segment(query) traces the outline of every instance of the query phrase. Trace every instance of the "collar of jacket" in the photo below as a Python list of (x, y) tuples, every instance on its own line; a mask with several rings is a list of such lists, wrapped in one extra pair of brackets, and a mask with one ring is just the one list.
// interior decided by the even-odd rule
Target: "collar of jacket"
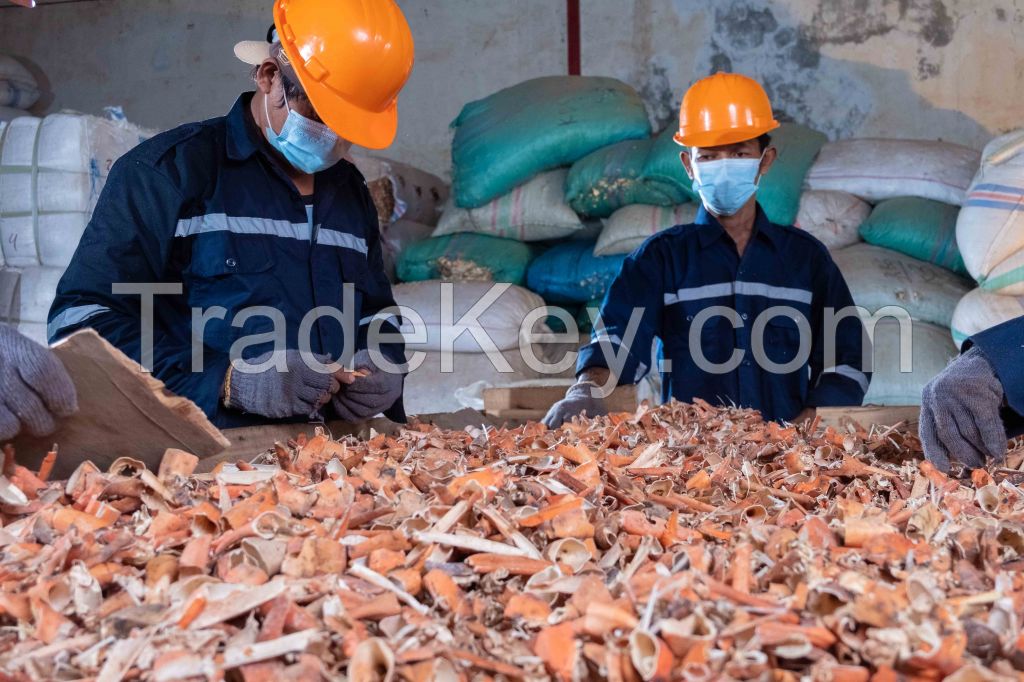
[(228, 158), (238, 161), (246, 160), (253, 156), (259, 150), (261, 143), (260, 139), (261, 133), (250, 112), (250, 107), (254, 92), (245, 92), (240, 95), (226, 117), (226, 126), (227, 130), (226, 149)]
[[(701, 203), (693, 223), (698, 227), (699, 240), (702, 247), (706, 247), (727, 234), (717, 219), (707, 211)], [(753, 237), (765, 243), (774, 249), (776, 245), (775, 240), (774, 227), (768, 219), (759, 204), (755, 204), (756, 211), (754, 224)]]

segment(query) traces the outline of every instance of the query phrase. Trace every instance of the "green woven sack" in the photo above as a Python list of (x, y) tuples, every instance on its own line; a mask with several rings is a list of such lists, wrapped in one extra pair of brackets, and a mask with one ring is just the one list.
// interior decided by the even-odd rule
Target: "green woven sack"
[(692, 189), (692, 183), (684, 168), (680, 159), (680, 153), (685, 149), (674, 141), (673, 137), (677, 131), (676, 127), (670, 126), (655, 137), (650, 151), (639, 176), (641, 180), (658, 188), (670, 196), (673, 205), (685, 203), (692, 200), (700, 201), (699, 195)]
[(453, 175), (453, 193), (457, 206), (474, 209), (508, 192), (543, 171), (572, 164), (595, 150), (624, 140), (650, 137), (650, 125), (644, 104), (633, 88), (616, 79), (599, 77), (552, 76), (529, 80), (465, 105), (452, 125), (455, 131), (452, 149)]
[(649, 138), (645, 140), (628, 140), (599, 149), (576, 162), (571, 168), (566, 181), (565, 194), (566, 200), (576, 212), (589, 217), (604, 218), (623, 206), (638, 204), (665, 206), (673, 204), (662, 183), (642, 181), (639, 177), (655, 139)]
[(805, 178), (820, 149), (828, 139), (824, 134), (810, 128), (795, 123), (785, 123), (770, 133), (772, 144), (778, 151), (778, 156), (769, 171), (760, 181), (757, 197), (758, 202), (771, 222), (782, 225), (792, 225), (796, 219)]
[(899, 197), (883, 201), (876, 205), (867, 219), (860, 227), (860, 235), (866, 242), (900, 252), (919, 260), (930, 262), (965, 276), (969, 275), (956, 243), (956, 225), (960, 207), (921, 197)]
[(427, 239), (410, 245), (403, 250), (397, 265), (397, 278), (404, 282), (411, 282), (436, 279), (453, 280), (481, 280), (521, 284), (525, 279), (528, 266), (539, 250), (522, 242), (474, 233), (458, 233)]

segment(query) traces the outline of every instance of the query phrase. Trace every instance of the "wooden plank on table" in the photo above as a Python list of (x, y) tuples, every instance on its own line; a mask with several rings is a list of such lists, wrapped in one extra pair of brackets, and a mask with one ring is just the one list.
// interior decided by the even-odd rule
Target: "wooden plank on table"
[(59, 453), (53, 474), (56, 478), (69, 476), (82, 460), (89, 459), (103, 470), (118, 457), (125, 456), (143, 460), (152, 471), (156, 471), (166, 448), (179, 448), (203, 458), (223, 451), (231, 444), (194, 403), (171, 392), (158, 380), (92, 330), (88, 329), (74, 333), (53, 346), (53, 352), (66, 368), (76, 388), (79, 408), (78, 413), (59, 421), (57, 433), (39, 438), (23, 435), (13, 441), (17, 462), (35, 469), (53, 444), (58, 444)]
[[(483, 393), (486, 415), (511, 419), (529, 419), (542, 418), (553, 404), (563, 398), (567, 388), (575, 381), (568, 379), (560, 382), (546, 381), (542, 384), (523, 384), (485, 389)], [(609, 397), (605, 397), (605, 405), (609, 412), (633, 412), (637, 407), (637, 390), (635, 385), (624, 385), (615, 388)]]
[(873, 425), (891, 426), (903, 422), (909, 425), (916, 425), (920, 416), (920, 406), (883, 406), (869, 405), (858, 407), (826, 407), (817, 409), (817, 413), (821, 420), (821, 425), (839, 428), (851, 422), (856, 422), (867, 428)]

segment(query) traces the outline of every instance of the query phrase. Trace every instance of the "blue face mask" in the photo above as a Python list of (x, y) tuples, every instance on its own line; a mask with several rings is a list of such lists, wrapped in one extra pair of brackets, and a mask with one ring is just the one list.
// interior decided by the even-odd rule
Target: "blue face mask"
[(346, 146), (340, 137), (325, 125), (302, 116), (289, 108), (287, 97), (284, 97), (288, 115), (280, 133), (275, 133), (270, 123), (267, 95), (264, 100), (267, 123), (265, 133), (269, 142), (294, 168), (308, 174), (313, 174), (331, 167), (343, 158), (346, 151)]
[(717, 216), (731, 216), (738, 212), (752, 195), (758, 190), (758, 175), (763, 154), (759, 159), (724, 159), (700, 162), (694, 159), (691, 164), (693, 175), (693, 188), (699, 193), (707, 210)]

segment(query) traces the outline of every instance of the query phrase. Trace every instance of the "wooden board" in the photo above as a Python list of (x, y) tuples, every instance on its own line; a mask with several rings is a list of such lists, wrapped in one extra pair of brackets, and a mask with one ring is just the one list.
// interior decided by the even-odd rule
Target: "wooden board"
[(916, 427), (920, 416), (920, 406), (881, 406), (869, 405), (858, 407), (834, 407), (818, 408), (817, 413), (821, 418), (821, 425), (842, 428), (854, 421), (867, 429), (873, 425), (890, 426), (905, 422), (909, 426)]
[(67, 477), (83, 459), (90, 459), (103, 470), (118, 457), (129, 456), (143, 461), (155, 472), (166, 448), (178, 448), (202, 457), (208, 457), (224, 450), (231, 444), (194, 403), (167, 390), (163, 384), (90, 328), (74, 333), (53, 346), (53, 351), (66, 368), (76, 388), (79, 410), (75, 415), (60, 421), (56, 433), (40, 438), (23, 435), (13, 441), (17, 460), (30, 468), (36, 468), (47, 451), (56, 443), (60, 451), (53, 474), (55, 478)]
[[(542, 419), (552, 405), (563, 398), (568, 387), (575, 382), (571, 378), (563, 381), (547, 381), (535, 384), (523, 383), (509, 386), (484, 389), (483, 395), (486, 414), (499, 419), (520, 420), (537, 420)], [(637, 390), (635, 385), (625, 385), (614, 388), (612, 394), (604, 399), (608, 412), (634, 412), (637, 407)]]

